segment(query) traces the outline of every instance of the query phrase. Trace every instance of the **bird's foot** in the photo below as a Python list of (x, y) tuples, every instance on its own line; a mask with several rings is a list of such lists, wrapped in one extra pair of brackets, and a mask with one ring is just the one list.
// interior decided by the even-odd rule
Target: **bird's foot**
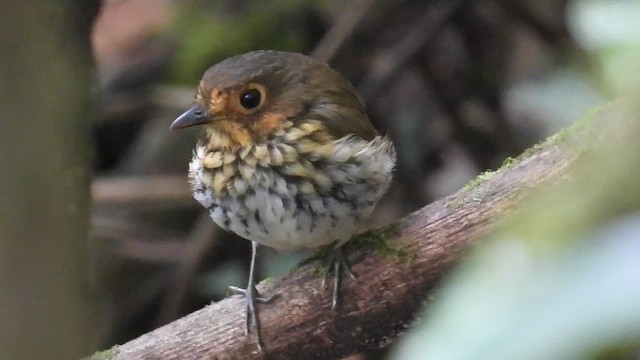
[(262, 352), (262, 343), (260, 334), (259, 321), (257, 315), (257, 304), (270, 302), (275, 296), (265, 297), (261, 297), (254, 286), (250, 286), (246, 289), (239, 288), (234, 286), (229, 286), (230, 291), (234, 294), (238, 294), (245, 297), (245, 317), (246, 321), (245, 328), (245, 336), (249, 336), (250, 334), (254, 334), (259, 352)]
[(337, 306), (339, 297), (339, 291), (341, 276), (341, 271), (344, 271), (350, 277), (355, 280), (356, 279), (344, 255), (342, 246), (333, 248), (328, 258), (329, 261), (325, 275), (322, 282), (322, 287), (324, 288), (327, 278), (331, 272), (333, 275), (333, 287), (332, 308), (334, 311)]

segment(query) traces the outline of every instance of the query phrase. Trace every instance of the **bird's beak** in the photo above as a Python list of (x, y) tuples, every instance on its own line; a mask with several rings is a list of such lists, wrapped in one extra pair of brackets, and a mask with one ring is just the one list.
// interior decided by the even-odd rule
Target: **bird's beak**
[(207, 123), (211, 121), (210, 117), (206, 110), (200, 105), (195, 105), (189, 109), (182, 114), (170, 125), (170, 129), (180, 129), (184, 128), (203, 124)]

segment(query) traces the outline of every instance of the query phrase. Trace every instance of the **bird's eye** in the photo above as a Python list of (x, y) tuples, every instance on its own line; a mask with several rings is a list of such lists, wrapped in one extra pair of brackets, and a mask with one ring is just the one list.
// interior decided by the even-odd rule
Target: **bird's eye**
[(241, 106), (247, 110), (251, 110), (257, 107), (261, 104), (262, 97), (261, 92), (257, 89), (249, 89), (241, 94), (239, 101)]

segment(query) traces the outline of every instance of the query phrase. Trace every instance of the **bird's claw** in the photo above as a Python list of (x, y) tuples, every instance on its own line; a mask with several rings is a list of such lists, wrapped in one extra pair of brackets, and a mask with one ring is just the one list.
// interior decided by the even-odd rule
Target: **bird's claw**
[[(247, 289), (245, 289), (233, 286), (228, 286), (229, 289), (232, 294), (237, 295), (242, 295), (246, 297), (247, 291)], [(262, 304), (271, 302), (273, 299), (277, 297), (277, 295), (273, 295), (268, 297), (255, 296), (254, 298), (257, 303), (261, 303)], [(255, 290), (251, 292), (258, 292)]]
[(325, 288), (326, 281), (329, 274), (332, 272), (334, 277), (333, 282), (333, 286), (332, 307), (333, 311), (337, 307), (340, 282), (341, 278), (341, 272), (343, 268), (348, 276), (355, 280), (356, 278), (344, 256), (342, 248), (338, 247), (339, 248), (335, 248), (329, 261), (325, 275), (322, 281), (322, 287)]
[(251, 287), (244, 289), (233, 286), (229, 286), (229, 289), (232, 293), (241, 295), (245, 297), (245, 336), (249, 336), (250, 334), (254, 334), (258, 350), (262, 353), (262, 342), (260, 334), (259, 322), (257, 316), (257, 311), (256, 304), (261, 303), (268, 303), (276, 296), (274, 295), (266, 298), (259, 296), (256, 287)]
[(261, 297), (255, 286), (255, 269), (258, 244), (256, 242), (252, 242), (252, 252), (248, 283), (247, 288), (245, 289), (233, 286), (229, 286), (230, 292), (241, 295), (245, 297), (245, 336), (248, 340), (250, 334), (254, 334), (258, 351), (262, 354), (262, 340), (260, 334), (259, 320), (257, 316), (257, 304), (267, 303), (279, 295), (277, 294), (267, 297)]

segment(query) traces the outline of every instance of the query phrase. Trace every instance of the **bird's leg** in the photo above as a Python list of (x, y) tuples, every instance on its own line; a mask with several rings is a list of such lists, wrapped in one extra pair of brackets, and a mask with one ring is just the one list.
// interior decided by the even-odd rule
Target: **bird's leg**
[(245, 320), (246, 318), (245, 331), (245, 335), (248, 335), (253, 332), (256, 337), (258, 349), (262, 352), (262, 346), (256, 304), (259, 303), (268, 303), (273, 297), (273, 296), (266, 298), (260, 297), (255, 285), (255, 276), (257, 249), (258, 245), (256, 242), (252, 242), (252, 254), (250, 267), (248, 284), (246, 289), (242, 289), (237, 287), (231, 286), (229, 287), (231, 291), (237, 294), (241, 294), (245, 296), (246, 309)]
[(324, 288), (325, 280), (329, 273), (333, 272), (334, 279), (333, 280), (333, 286), (332, 309), (336, 309), (338, 302), (339, 290), (341, 277), (341, 273), (342, 269), (353, 279), (355, 280), (355, 276), (354, 276), (348, 263), (344, 255), (342, 246), (341, 244), (335, 247), (334, 247), (330, 256), (327, 271), (323, 280), (322, 284)]

